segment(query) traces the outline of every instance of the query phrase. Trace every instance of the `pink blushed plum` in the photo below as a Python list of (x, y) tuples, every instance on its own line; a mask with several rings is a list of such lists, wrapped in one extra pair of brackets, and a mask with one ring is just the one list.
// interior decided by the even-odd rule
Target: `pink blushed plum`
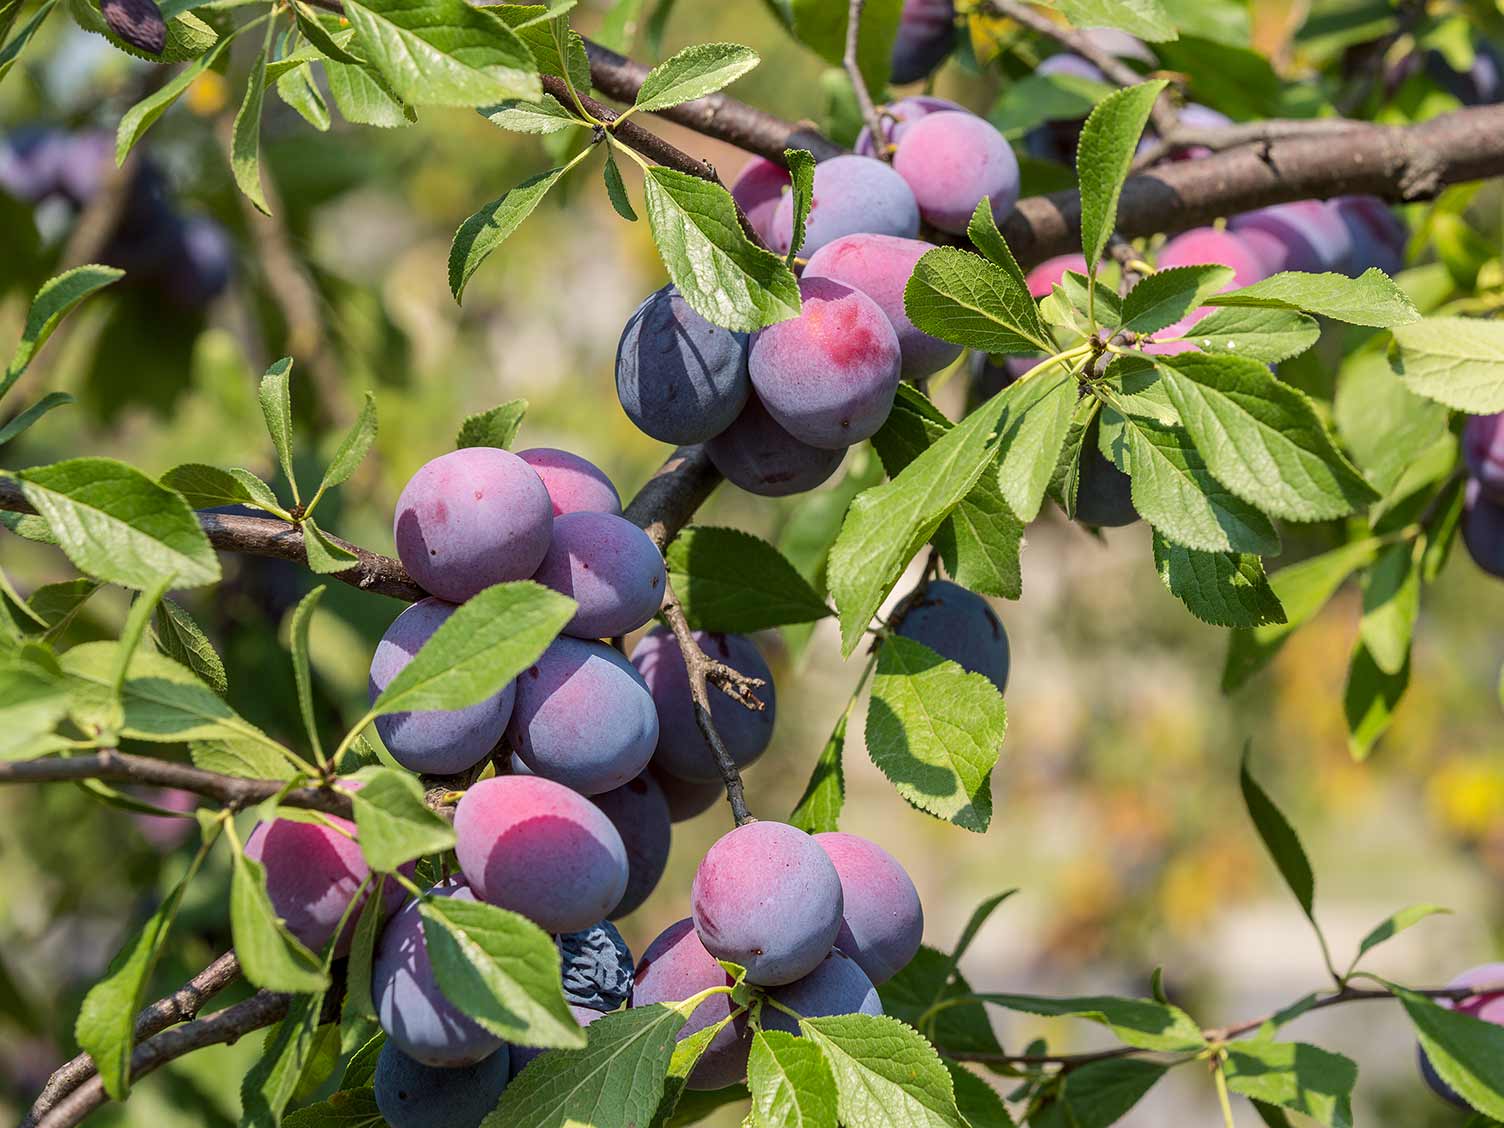
[(552, 448), (533, 448), (518, 452), (518, 457), (532, 467), (542, 481), (549, 495), (554, 516), (575, 512), (622, 513), (619, 494), (605, 473), (589, 461), (573, 453)]
[(994, 217), (1000, 220), (1011, 211), (1019, 196), (1020, 173), (1017, 160), (1007, 140), (988, 121), (968, 113), (942, 112), (926, 116), (912, 125), (898, 143), (892, 165), (910, 188), (925, 220), (940, 230), (954, 234), (963, 234), (979, 202), (988, 197)]
[(1029, 271), (1026, 276), (1026, 284), (1031, 295), (1036, 298), (1042, 298), (1051, 293), (1055, 285), (1059, 284), (1067, 272), (1086, 274), (1089, 268), (1084, 257), (1078, 254), (1066, 254), (1047, 259)]
[(783, 195), (790, 189), (791, 177), (786, 168), (762, 157), (753, 157), (739, 172), (730, 189), (732, 197), (741, 208), (754, 230), (767, 243), (772, 243), (774, 236), (773, 219)]
[(904, 868), (884, 849), (867, 839), (840, 831), (817, 834), (813, 838), (828, 855), (839, 875), (843, 893), (843, 920), (835, 943), (836, 948), (855, 961), (873, 984), (882, 984), (902, 970), (919, 950), (923, 932), (923, 912), (917, 890)]
[[(732, 986), (735, 981), (705, 948), (691, 919), (682, 919), (663, 931), (645, 950), (636, 968), (632, 1000), (633, 1007), (678, 1003), (713, 987)], [(687, 1088), (699, 1091), (719, 1089), (744, 1080), (752, 1033), (745, 1013), (727, 1023), (706, 1048), (688, 1078)], [(680, 1041), (727, 1018), (733, 1008), (729, 993), (710, 996), (698, 1006), (676, 1037)]]
[[(929, 114), (947, 111), (971, 112), (958, 103), (931, 95), (915, 95), (898, 100), (880, 109), (880, 119), (885, 149), (896, 144), (910, 124)], [(882, 155), (873, 141), (870, 127), (864, 126), (852, 147), (857, 154), (870, 157), (878, 157)]]
[(622, 838), (605, 814), (584, 797), (550, 780), (534, 777), (508, 776), (482, 780), (467, 791), (455, 810), (456, 854), (470, 888), (483, 900), (524, 915), (551, 933), (578, 931), (604, 918), (620, 902), (628, 881), (628, 863)]
[(1354, 251), (1352, 233), (1339, 215), (1320, 200), (1304, 200), (1268, 207), (1234, 217), (1229, 221), (1228, 229), (1237, 235), (1251, 228), (1261, 230), (1284, 246), (1283, 262), (1276, 269), (1311, 273), (1345, 272), (1349, 269)]
[(665, 564), (657, 547), (641, 528), (617, 514), (593, 512), (567, 513), (555, 519), (550, 547), (533, 578), (538, 582), (573, 599), (579, 607), (564, 632), (578, 638), (595, 639), (628, 634), (653, 618), (662, 602), (665, 583)]

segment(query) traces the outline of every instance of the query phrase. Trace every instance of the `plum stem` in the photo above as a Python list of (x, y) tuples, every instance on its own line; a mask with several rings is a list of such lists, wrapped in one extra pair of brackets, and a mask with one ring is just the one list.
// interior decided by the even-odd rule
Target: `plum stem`
[(852, 85), (862, 116), (870, 131), (874, 146), (881, 159), (888, 160), (887, 147), (881, 142), (884, 136), (880, 114), (873, 100), (860, 66), (859, 51), (862, 18), (865, 7), (865, 0), (849, 0), (848, 14), (843, 56), (843, 67)]

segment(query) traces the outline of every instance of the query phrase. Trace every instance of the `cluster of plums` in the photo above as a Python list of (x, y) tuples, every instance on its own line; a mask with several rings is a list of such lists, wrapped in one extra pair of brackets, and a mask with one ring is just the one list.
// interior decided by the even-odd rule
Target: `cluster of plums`
[(1496, 577), (1504, 578), (1504, 413), (1469, 418), (1463, 432), (1464, 457), (1469, 476), (1464, 488), (1463, 540), (1478, 566)]
[[(227, 232), (209, 216), (181, 212), (171, 198), (169, 183), (161, 168), (144, 154), (139, 157), (115, 229), (98, 257), (101, 262), (127, 271), (127, 284), (147, 289), (183, 309), (200, 309), (224, 291), (230, 280), (234, 255)], [(38, 127), (17, 130), (0, 139), (0, 191), (30, 205), (55, 203), (72, 212), (84, 208), (100, 193), (115, 169), (115, 140), (113, 134), (99, 129), (73, 133)]]

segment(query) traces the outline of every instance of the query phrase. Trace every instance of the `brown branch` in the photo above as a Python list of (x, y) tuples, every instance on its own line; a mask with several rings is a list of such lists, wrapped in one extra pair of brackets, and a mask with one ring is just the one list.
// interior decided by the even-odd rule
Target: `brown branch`
[(642, 487), (625, 508), (624, 517), (643, 528), (662, 552), (723, 479), (711, 463), (703, 445), (678, 447)]
[[(234, 951), (221, 956), (193, 977), (174, 993), (148, 1005), (138, 1014), (134, 1028), (134, 1040), (139, 1043), (174, 1025), (193, 1020), (209, 1000), (240, 979), (241, 969)], [(54, 1072), (21, 1124), (21, 1128), (33, 1128), (60, 1101), (97, 1074), (95, 1063), (88, 1054), (81, 1053)]]
[(1172, 132), (1151, 144), (1133, 163), (1133, 171), (1137, 172), (1156, 164), (1175, 151), (1200, 147), (1215, 152), (1252, 144), (1265, 145), (1274, 141), (1298, 137), (1333, 137), (1364, 128), (1366, 123), (1344, 118), (1323, 118), (1319, 119), (1274, 119), (1212, 127), (1188, 127), (1181, 124)]
[[(689, 155), (633, 121), (617, 122), (619, 115), (615, 110), (581, 92), (577, 92), (581, 104), (589, 114), (612, 127), (611, 132), (619, 141), (657, 163), (700, 178), (719, 183), (718, 175), (711, 165)], [(542, 76), (544, 90), (567, 107), (572, 106), (573, 98), (568, 85), (562, 78), (546, 74)]]

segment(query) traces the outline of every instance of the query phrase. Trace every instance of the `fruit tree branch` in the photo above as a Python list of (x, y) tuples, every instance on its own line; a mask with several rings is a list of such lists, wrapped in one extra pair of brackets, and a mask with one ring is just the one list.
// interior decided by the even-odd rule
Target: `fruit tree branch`
[(860, 66), (859, 53), (861, 23), (866, 0), (849, 0), (847, 23), (842, 61), (845, 72), (852, 86), (862, 117), (874, 139), (880, 140), (884, 135), (879, 111), (875, 105)]

